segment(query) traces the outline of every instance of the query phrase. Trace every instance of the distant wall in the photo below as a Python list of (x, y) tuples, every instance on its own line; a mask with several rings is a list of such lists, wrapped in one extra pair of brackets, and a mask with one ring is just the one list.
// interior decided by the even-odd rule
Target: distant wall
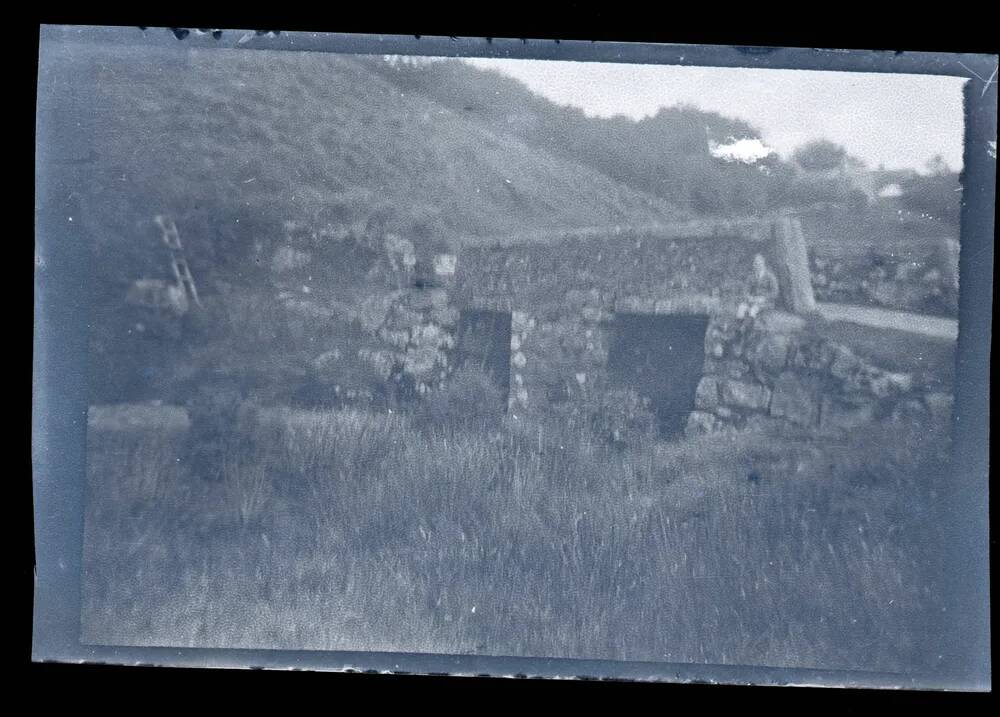
[(823, 246), (814, 247), (810, 252), (810, 268), (815, 295), (819, 301), (878, 306), (892, 309), (957, 317), (959, 288), (958, 265), (959, 245), (952, 238), (932, 241), (913, 241), (901, 246), (897, 245), (851, 253), (843, 250), (829, 251)]

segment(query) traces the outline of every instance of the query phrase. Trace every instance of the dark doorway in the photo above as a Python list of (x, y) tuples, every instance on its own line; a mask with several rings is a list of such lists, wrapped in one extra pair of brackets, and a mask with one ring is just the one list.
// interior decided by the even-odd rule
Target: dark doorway
[(661, 434), (665, 436), (675, 435), (682, 431), (687, 416), (694, 407), (695, 392), (703, 371), (704, 357), (704, 342), (708, 318), (700, 315), (670, 315), (618, 314), (612, 326), (612, 341), (609, 349), (608, 368), (611, 379), (616, 384), (633, 388), (642, 396), (649, 399), (657, 416)]
[(506, 410), (509, 393), (510, 373), (511, 314), (507, 312), (484, 310), (462, 310), (460, 316), (457, 334), (456, 357), (456, 367), (460, 369), (472, 367), (480, 369), (490, 376), (502, 394), (502, 410)]

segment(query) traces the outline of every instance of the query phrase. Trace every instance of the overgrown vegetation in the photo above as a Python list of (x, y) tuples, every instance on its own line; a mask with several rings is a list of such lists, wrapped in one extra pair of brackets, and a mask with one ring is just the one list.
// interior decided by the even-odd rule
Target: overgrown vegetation
[(461, 428), (486, 430), (497, 427), (500, 419), (498, 407), (503, 405), (504, 399), (496, 383), (485, 371), (470, 366), (457, 369), (440, 389), (433, 391), (417, 404), (415, 422), (434, 431), (443, 429), (447, 431)]
[(126, 644), (414, 651), (754, 664), (924, 672), (947, 668), (948, 594), (942, 581), (948, 517), (939, 500), (947, 473), (945, 435), (922, 426), (889, 426), (844, 440), (807, 440), (751, 433), (716, 436), (675, 444), (639, 442), (622, 450), (582, 437), (508, 419), (488, 430), (443, 426), (429, 432), (413, 428), (405, 416), (344, 410), (325, 412), (272, 410), (237, 426), (224, 446), (222, 481), (205, 481), (204, 468), (174, 435), (91, 431), (89, 448), (83, 627), (84, 641)]
[[(848, 175), (869, 170), (843, 147), (823, 138), (805, 143), (786, 161), (772, 154), (752, 164), (722, 161), (712, 156), (708, 144), (762, 138), (759, 129), (742, 120), (684, 105), (661, 108), (655, 115), (636, 121), (623, 115), (607, 118), (588, 116), (580, 108), (558, 105), (530, 91), (525, 85), (497, 71), (481, 69), (455, 59), (417, 62), (386, 62), (371, 59), (368, 66), (404, 90), (419, 93), (497, 132), (513, 136), (533, 147), (596, 170), (626, 186), (665, 200), (678, 208), (699, 215), (755, 215), (786, 208), (804, 209), (819, 204), (834, 204), (855, 213), (866, 209), (871, 200)], [(898, 181), (904, 186), (903, 205), (923, 217), (932, 232), (957, 233), (960, 198), (958, 176), (936, 160), (928, 164), (929, 177), (912, 172), (873, 170), (887, 182)]]

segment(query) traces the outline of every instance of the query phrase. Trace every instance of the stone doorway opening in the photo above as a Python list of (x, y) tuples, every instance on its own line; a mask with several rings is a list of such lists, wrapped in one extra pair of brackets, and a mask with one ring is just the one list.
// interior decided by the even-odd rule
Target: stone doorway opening
[(461, 311), (456, 336), (455, 365), (457, 369), (472, 368), (481, 370), (490, 377), (501, 393), (502, 402), (498, 409), (505, 413), (507, 409), (510, 388), (511, 324), (512, 316), (510, 312), (479, 309), (466, 309)]
[(660, 433), (664, 438), (682, 434), (689, 413), (694, 409), (696, 389), (704, 368), (704, 343), (708, 322), (708, 316), (691, 314), (665, 315), (643, 314), (618, 314), (612, 323), (612, 339), (609, 346), (608, 369), (610, 380), (617, 385), (634, 389), (638, 394), (649, 400), (658, 420)]

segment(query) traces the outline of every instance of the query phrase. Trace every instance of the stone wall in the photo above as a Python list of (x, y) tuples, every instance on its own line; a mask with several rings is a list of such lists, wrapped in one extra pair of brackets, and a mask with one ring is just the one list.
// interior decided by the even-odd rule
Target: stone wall
[(423, 394), (440, 386), (450, 373), (452, 352), (455, 346), (455, 330), (460, 312), (453, 302), (446, 279), (442, 278), (438, 285), (417, 287), (413, 286), (368, 297), (358, 313), (361, 326), (379, 342), (375, 345), (358, 348), (359, 358), (375, 368), (382, 380), (401, 384), (400, 390)]
[(915, 244), (905, 252), (889, 250), (877, 250), (850, 256), (829, 256), (815, 249), (810, 256), (810, 268), (815, 295), (819, 301), (879, 306), (898, 310), (952, 316), (958, 316), (958, 243), (949, 239), (944, 239), (932, 246), (920, 247)]
[(877, 420), (920, 420), (929, 416), (946, 420), (950, 414), (953, 396), (932, 385), (922, 385), (913, 375), (882, 370), (854, 354), (849, 348), (814, 333), (799, 318), (775, 312), (748, 321), (718, 316), (707, 332), (705, 373), (697, 388), (696, 409), (689, 417), (686, 433), (693, 434), (757, 426), (781, 424), (827, 432), (850, 431)]
[(555, 413), (580, 418), (613, 391), (606, 369), (615, 316), (619, 313), (675, 314), (684, 313), (704, 315), (732, 312), (747, 293), (754, 254), (761, 253), (772, 267), (778, 264), (769, 235), (759, 233), (747, 236), (671, 237), (606, 236), (550, 242), (465, 248), (459, 256), (454, 294), (458, 306), (512, 311), (510, 410), (516, 414)]
[(601, 402), (601, 397), (615, 390), (607, 371), (610, 343), (613, 339), (615, 317), (618, 312), (673, 315), (678, 313), (706, 315), (719, 310), (724, 304), (716, 297), (696, 295), (655, 300), (630, 297), (615, 300), (594, 289), (587, 291), (571, 289), (563, 294), (565, 303), (563, 311), (557, 314), (543, 313), (537, 316), (523, 310), (512, 312), (511, 367), (511, 384), (510, 409), (515, 412), (555, 411), (578, 417), (590, 407)]
[(583, 296), (593, 297), (591, 308), (609, 309), (617, 300), (666, 301), (683, 295), (707, 295), (723, 300), (735, 300), (747, 292), (754, 253), (762, 253), (773, 268), (777, 263), (771, 243), (765, 240), (735, 237), (664, 239), (646, 237), (609, 236), (600, 238), (466, 248), (458, 258), (458, 284), (456, 288), (462, 303), (472, 306), (504, 310), (527, 310), (537, 316), (559, 317), (580, 307)]
[(747, 293), (753, 256), (762, 253), (776, 274), (783, 266), (775, 231), (746, 236), (655, 239), (612, 237), (518, 246), (478, 247), (461, 253), (455, 291), (459, 305), (512, 310), (510, 410), (516, 414), (555, 413), (577, 419), (607, 403), (604, 398), (620, 389), (611, 383), (607, 369), (609, 347), (618, 313), (703, 315), (709, 317), (704, 346), (704, 371), (686, 427), (686, 433), (739, 429), (768, 424), (824, 431), (848, 430), (885, 417), (916, 416), (948, 410), (951, 396), (918, 384), (912, 376), (885, 371), (862, 360), (845, 347), (814, 334), (802, 318), (780, 310), (766, 311), (756, 319), (737, 317), (737, 308)]
[[(430, 277), (382, 295), (371, 295), (359, 312), (365, 329), (378, 343), (361, 349), (364, 359), (378, 368), (385, 381), (404, 381), (419, 395), (443, 386), (452, 368), (456, 326), (462, 309), (487, 309), (511, 312), (509, 412), (519, 416), (544, 415), (591, 422), (599, 412), (618, 438), (618, 427), (643, 426), (647, 403), (612, 382), (607, 366), (618, 314), (691, 315), (707, 317), (703, 369), (686, 424), (686, 434), (774, 425), (821, 431), (846, 431), (883, 418), (919, 417), (950, 412), (951, 397), (906, 375), (873, 367), (846, 348), (815, 334), (802, 317), (774, 308), (754, 318), (743, 316), (754, 254), (762, 254), (776, 273), (788, 267), (773, 229), (740, 236), (682, 237), (607, 236), (463, 248), (458, 256), (435, 256), (428, 261)], [(812, 302), (807, 283), (799, 305)], [(787, 302), (785, 277), (781, 298)]]

